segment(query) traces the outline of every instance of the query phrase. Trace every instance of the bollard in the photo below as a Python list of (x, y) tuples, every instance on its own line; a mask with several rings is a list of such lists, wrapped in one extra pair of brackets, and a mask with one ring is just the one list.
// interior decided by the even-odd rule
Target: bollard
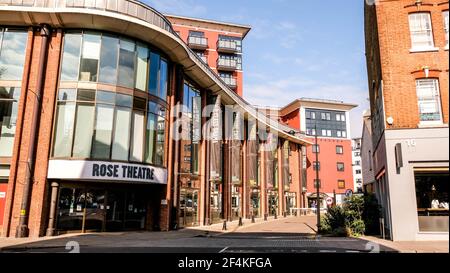
[(255, 223), (255, 216), (253, 214), (251, 219), (252, 223)]
[(239, 221), (239, 226), (243, 226), (242, 216), (241, 218), (240, 216)]
[(284, 214), (284, 218), (287, 218), (287, 212), (282, 213)]
[(227, 221), (225, 221), (223, 222), (223, 226), (222, 230), (225, 230), (226, 232), (227, 228)]
[(266, 214), (268, 213), (264, 214), (264, 221), (267, 221), (268, 215)]
[(274, 218), (274, 219), (278, 219), (277, 214), (275, 211)]

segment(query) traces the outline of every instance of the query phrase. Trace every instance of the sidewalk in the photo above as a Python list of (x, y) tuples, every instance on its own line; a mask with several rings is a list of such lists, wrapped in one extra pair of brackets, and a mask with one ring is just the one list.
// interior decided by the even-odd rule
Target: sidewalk
[(371, 236), (365, 236), (361, 238), (361, 239), (370, 241), (399, 251), (401, 253), (449, 253), (449, 241), (422, 241), (400, 242), (395, 242)]

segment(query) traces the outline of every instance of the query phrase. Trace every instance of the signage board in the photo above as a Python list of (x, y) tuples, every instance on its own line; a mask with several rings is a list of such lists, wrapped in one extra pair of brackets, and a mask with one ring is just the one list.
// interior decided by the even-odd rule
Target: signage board
[(49, 160), (48, 179), (77, 180), (81, 180), (113, 182), (134, 182), (154, 184), (167, 184), (167, 170), (165, 169), (152, 166), (135, 164), (97, 161), (68, 160)]

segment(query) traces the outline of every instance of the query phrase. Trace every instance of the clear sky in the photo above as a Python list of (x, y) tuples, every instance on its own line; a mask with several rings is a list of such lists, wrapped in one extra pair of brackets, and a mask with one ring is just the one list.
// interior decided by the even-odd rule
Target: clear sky
[(212, 0), (142, 0), (163, 13), (166, 13), (251, 25), (252, 29), (243, 43), (244, 49), (244, 98), (252, 104), (264, 106), (285, 106), (294, 99), (303, 97), (341, 100), (350, 103), (361, 105), (351, 112), (351, 129), (352, 137), (360, 137), (362, 132), (362, 112), (369, 108), (368, 95), (368, 87), (365, 60), (364, 33), (364, 13), (362, 0), (347, 0), (343, 1), (325, 0), (230, 0), (223, 1)]

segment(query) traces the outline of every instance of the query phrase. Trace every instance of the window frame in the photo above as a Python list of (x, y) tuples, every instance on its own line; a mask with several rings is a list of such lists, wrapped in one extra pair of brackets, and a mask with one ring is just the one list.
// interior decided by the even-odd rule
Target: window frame
[[(345, 163), (341, 162), (337, 162), (337, 171), (340, 172), (345, 172)], [(342, 164), (342, 170), (340, 167)]]
[[(440, 82), (438, 78), (419, 78), (415, 80), (416, 86), (416, 92), (418, 108), (419, 118), (419, 125), (421, 126), (438, 125), (443, 124), (443, 113), (441, 96), (440, 87)], [(429, 82), (433, 82), (433, 86), (437, 88), (435, 90), (435, 94), (433, 96), (436, 100), (437, 108), (439, 111), (439, 119), (437, 120), (422, 120), (421, 106), (421, 102), (419, 98), (419, 87), (418, 83), (422, 81), (424, 82), (428, 81)]]
[[(410, 36), (411, 46), (410, 52), (434, 51), (439, 49), (434, 46), (436, 46), (434, 36), (433, 26), (431, 13), (428, 11), (421, 11), (417, 12), (413, 12), (408, 14), (409, 36)], [(412, 28), (412, 17), (419, 15), (425, 15), (428, 20), (430, 27), (430, 29), (426, 29), (414, 30)], [(428, 42), (432, 44), (430, 45), (416, 45), (418, 41), (414, 42), (416, 36), (413, 35), (423, 35), (423, 33), (427, 33)], [(420, 24), (422, 25), (422, 20), (420, 20)], [(425, 26), (426, 24), (428, 22), (425, 22)]]

